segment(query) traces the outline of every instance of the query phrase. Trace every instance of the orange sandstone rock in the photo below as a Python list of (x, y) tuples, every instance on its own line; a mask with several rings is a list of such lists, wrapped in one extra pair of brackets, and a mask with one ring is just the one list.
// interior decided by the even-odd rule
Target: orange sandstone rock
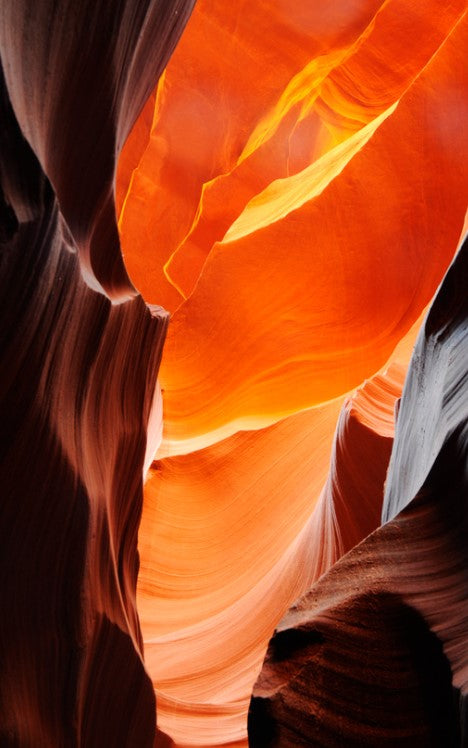
[(462, 745), (466, 744), (467, 664), (467, 608), (468, 602), (466, 534), (467, 508), (466, 444), (468, 409), (466, 386), (466, 356), (468, 309), (466, 294), (468, 275), (468, 246), (466, 241), (444, 280), (419, 336), (403, 393), (384, 499), (383, 517), (390, 520), (340, 560), (301, 600), (297, 601), (277, 628), (255, 689), (250, 711), (249, 744), (253, 746), (366, 745)]

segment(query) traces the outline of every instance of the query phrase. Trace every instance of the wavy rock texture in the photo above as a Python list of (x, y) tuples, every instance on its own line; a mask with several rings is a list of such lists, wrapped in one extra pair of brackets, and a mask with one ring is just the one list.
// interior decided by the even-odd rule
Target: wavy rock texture
[(347, 552), (380, 524), (384, 491), (384, 484), (393, 443), (395, 406), (401, 394), (406, 368), (396, 363), (390, 366), (385, 375), (377, 375), (358, 391), (352, 400), (346, 402), (340, 414), (337, 427), (329, 474), (322, 498), (322, 506), (326, 514), (321, 522), (323, 538), (318, 545), (323, 547), (326, 541), (334, 548), (329, 557), (328, 563), (322, 563), (320, 571), (324, 571), (343, 554)]
[(246, 706), (269, 638), (289, 604), (345, 553), (380, 525), (386, 471), (392, 446), (394, 414), (412, 346), (412, 333), (454, 256), (466, 210), (466, 132), (461, 125), (466, 114), (464, 50), (467, 30), (464, 3), (374, 2), (321, 2), (294, 4), (273, 0), (226, 5), (222, 0), (199, 0), (178, 48), (122, 153), (117, 180), (119, 227), (128, 273), (146, 299), (164, 304), (172, 313), (160, 373), (164, 408), (163, 440), (148, 480), (139, 543), (141, 554), (138, 599), (148, 665), (158, 696), (159, 724), (181, 746), (246, 745)]
[[(463, 364), (461, 326), (449, 321), (461, 316), (460, 258), (428, 320), (405, 392), (385, 497), (384, 485), (399, 397), (416, 324), (453, 257), (466, 208), (464, 101), (466, 32), (465, 3), (366, 0), (291, 4), (281, 0), (200, 0), (172, 60), (166, 65), (193, 5), (190, 0), (99, 2), (5, 0), (0, 7), (1, 113), (0, 215), (2, 324), (2, 498), (0, 551), (3, 616), (0, 626), (0, 744), (8, 746), (246, 746), (248, 704), (270, 637), (288, 607), (336, 564), (289, 615), (260, 678), (251, 714), (251, 740), (289, 745), (404, 741), (451, 744), (459, 738), (450, 682), (464, 691), (463, 515), (457, 492), (467, 479), (461, 468)], [(173, 312), (161, 368), (161, 391), (156, 381), (168, 315), (151, 301)], [(320, 623), (308, 625), (310, 601), (321, 594)], [(365, 652), (367, 682), (353, 675)], [(451, 515), (435, 510), (442, 489)], [(309, 682), (311, 662), (318, 662), (319, 679)], [(143, 500), (142, 478), (152, 464)]]
[(125, 3), (3, 2), (0, 9), (1, 91), (0, 237), (1, 337), (1, 420), (3, 432), (0, 478), (2, 488), (0, 554), (2, 613), (0, 627), (0, 741), (3, 746), (154, 746), (156, 737), (154, 692), (142, 660), (143, 645), (135, 604), (138, 567), (137, 534), (143, 498), (143, 473), (148, 429), (153, 442), (160, 437), (160, 404), (156, 380), (168, 316), (159, 307), (147, 306), (131, 285), (122, 264), (113, 199), (113, 178), (119, 149), (174, 46), (190, 10), (190, 3)]
[[(467, 140), (461, 123), (467, 110), (460, 94), (467, 80), (462, 50), (466, 42), (465, 3), (453, 2), (435, 17), (426, 6), (389, 1), (377, 8), (375, 3), (343, 4), (340, 34), (328, 3), (320, 3), (303, 29), (291, 22), (282, 2), (268, 4), (269, 12), (260, 20), (267, 4), (245, 4), (245, 14), (214, 0), (201, 0), (159, 88), (148, 144), (134, 172), (119, 222), (127, 266), (135, 283), (145, 296), (174, 310), (161, 369), (165, 411), (163, 456), (198, 450), (244, 429), (261, 428), (299, 411), (343, 395), (377, 372), (433, 295), (454, 254), (466, 210), (466, 180), (462, 166)], [(239, 89), (254, 72), (263, 93), (239, 107)], [(280, 70), (269, 62), (283, 39)], [(188, 117), (191, 123), (190, 133), (179, 133)], [(415, 34), (425, 43), (413, 45)]]
[(468, 278), (468, 243), (464, 244), (448, 273), (425, 322), (412, 359), (399, 410), (395, 441), (387, 479), (383, 511), (383, 519), (391, 519), (338, 562), (286, 615), (273, 638), (250, 705), (249, 740), (251, 746), (367, 745), (372, 746), (390, 745), (453, 746), (466, 744), (467, 689), (468, 586), (466, 536), (468, 476), (466, 466), (468, 409), (466, 348), (468, 340), (468, 307), (466, 293)]
[[(239, 434), (197, 453), (160, 460), (149, 474), (139, 538), (141, 561), (138, 591), (138, 607), (145, 638), (145, 655), (158, 695), (158, 723), (181, 745), (219, 745), (244, 738), (249, 695), (260, 667), (268, 640), (283, 611), (346, 551), (379, 525), (384, 491), (383, 486), (392, 444), (394, 405), (401, 392), (405, 368), (394, 363), (384, 375), (377, 375), (342, 406), (340, 401), (289, 418), (267, 429)], [(338, 415), (330, 468), (330, 447)], [(363, 460), (371, 469), (362, 471)]]

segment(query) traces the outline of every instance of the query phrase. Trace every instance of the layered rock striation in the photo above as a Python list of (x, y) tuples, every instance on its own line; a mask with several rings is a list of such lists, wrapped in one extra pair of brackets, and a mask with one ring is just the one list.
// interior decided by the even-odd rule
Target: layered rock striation
[(387, 479), (383, 509), (383, 525), (341, 559), (285, 616), (273, 637), (250, 705), (249, 740), (251, 746), (393, 745), (458, 746), (466, 743), (467, 671), (466, 659), (468, 587), (466, 539), (467, 521), (467, 420), (468, 414), (466, 350), (468, 339), (468, 308), (466, 296), (468, 277), (468, 245), (466, 241), (448, 272), (425, 321), (412, 358), (398, 414), (396, 434)]
[(154, 691), (142, 661), (143, 647), (135, 600), (138, 569), (137, 536), (143, 496), (143, 474), (148, 428), (158, 428), (156, 381), (168, 317), (161, 308), (147, 305), (130, 284), (122, 262), (114, 209), (113, 182), (118, 151), (168, 58), (188, 16), (190, 3), (78, 3), (45, 2), (4, 2), (0, 10), (1, 93), (0, 172), (1, 424), (0, 584), (2, 604), (0, 628), (0, 744), (7, 746), (153, 746), (156, 736)]
[(466, 249), (459, 252), (427, 317), (401, 394), (416, 327), (454, 255), (466, 209), (464, 98), (466, 33), (465, 3), (364, 0), (358, 3), (199, 0), (179, 46), (168, 62), (193, 6), (192, 0), (99, 2), (5, 0), (0, 7), (0, 353), (1, 357), (0, 534), (0, 744), (20, 748), (67, 746), (246, 746), (250, 695), (250, 745), (455, 745), (464, 739), (466, 676)]

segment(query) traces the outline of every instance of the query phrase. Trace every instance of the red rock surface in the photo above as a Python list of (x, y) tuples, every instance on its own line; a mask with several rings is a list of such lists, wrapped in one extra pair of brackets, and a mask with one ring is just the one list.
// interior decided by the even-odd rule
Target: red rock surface
[[(148, 666), (159, 697), (159, 721), (181, 746), (216, 745), (246, 740), (246, 706), (268, 639), (286, 607), (340, 557), (380, 524), (383, 487), (392, 442), (394, 402), (399, 395), (412, 345), (393, 354), (426, 308), (455, 252), (466, 210), (465, 131), (461, 126), (466, 104), (459, 94), (466, 82), (464, 4), (455, 2), (432, 14), (429, 6), (396, 2), (318, 3), (297, 15), (280, 0), (231, 6), (215, 0), (200, 0), (155, 94), (153, 118), (146, 111), (121, 159), (117, 183), (122, 196), (119, 225), (128, 273), (147, 299), (160, 301), (173, 312), (161, 366), (164, 413), (163, 441), (147, 483), (139, 540), (142, 560), (138, 597)], [(335, 423), (345, 397), (348, 403)]]
[[(283, 0), (200, 0), (170, 61), (193, 1), (5, 0), (0, 7), (0, 356), (2, 443), (0, 447), (0, 744), (7, 747), (106, 746), (246, 746), (248, 705), (270, 639), (277, 626), (249, 713), (251, 745), (451, 745), (462, 739), (451, 687), (466, 692), (466, 395), (466, 259), (459, 255), (428, 316), (398, 405), (416, 330), (455, 252), (466, 210), (466, 5), (463, 1), (345, 0), (292, 4)], [(394, 413), (399, 413), (393, 452)]]
[(249, 743), (253, 746), (379, 746), (386, 745), (457, 746), (466, 744), (468, 599), (466, 430), (467, 426), (466, 369), (467, 322), (468, 244), (463, 247), (449, 271), (426, 320), (413, 355), (399, 411), (397, 431), (387, 480), (383, 518), (394, 517), (352, 550), (291, 608), (274, 633), (250, 708)]
[[(466, 68), (462, 51), (466, 45), (465, 3), (452, 2), (437, 18), (417, 3), (388, 2), (377, 9), (375, 3), (345, 4), (330, 15), (328, 3), (318, 3), (317, 14), (302, 31), (293, 24), (283, 2), (274, 1), (265, 21), (259, 21), (266, 4), (248, 3), (244, 15), (215, 0), (201, 0), (158, 89), (153, 122), (146, 150), (136, 166), (119, 222), (126, 263), (134, 282), (148, 300), (157, 300), (173, 312), (161, 368), (165, 418), (162, 456), (197, 450), (244, 429), (260, 428), (351, 391), (384, 366), (393, 349), (428, 304), (455, 252), (466, 210), (465, 129), (453, 124), (464, 121)], [(239, 91), (255, 68), (258, 84), (239, 107)], [(295, 137), (309, 150), (296, 158)], [(281, 60), (272, 76), (267, 54)], [(336, 14), (340, 13), (342, 33), (336, 39)], [(298, 136), (309, 115), (311, 132)], [(178, 272), (192, 276), (185, 285)], [(200, 54), (201, 34), (208, 39)], [(424, 45), (412, 44), (415, 33)], [(195, 268), (191, 259), (197, 243)]]
[(114, 211), (113, 180), (119, 149), (166, 62), (187, 18), (191, 3), (125, 3), (2, 2), (0, 6), (1, 94), (0, 164), (1, 254), (1, 443), (0, 574), (1, 605), (0, 640), (0, 742), (2, 746), (54, 748), (61, 746), (153, 746), (156, 737), (154, 692), (142, 660), (143, 647), (135, 601), (138, 568), (137, 535), (143, 496), (143, 471), (148, 423), (157, 423), (157, 412), (149, 419), (168, 316), (161, 308), (147, 305), (129, 283), (122, 261)]
[[(340, 401), (289, 418), (264, 430), (241, 433), (198, 452), (162, 460), (154, 465), (145, 488), (145, 502), (139, 536), (141, 563), (138, 590), (138, 607), (145, 639), (145, 657), (158, 694), (158, 721), (181, 744), (219, 745), (245, 736), (247, 705), (270, 635), (285, 609), (345, 552), (380, 524), (385, 477), (392, 444), (394, 404), (402, 389), (404, 368), (394, 363), (386, 374), (378, 374), (342, 406)], [(333, 430), (339, 419), (332, 448)]]

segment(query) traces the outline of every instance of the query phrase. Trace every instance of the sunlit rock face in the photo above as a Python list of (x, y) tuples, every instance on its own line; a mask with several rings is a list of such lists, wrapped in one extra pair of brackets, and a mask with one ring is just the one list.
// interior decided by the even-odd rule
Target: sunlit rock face
[(407, 366), (421, 319), (456, 251), (466, 208), (465, 4), (374, 0), (304, 2), (199, 0), (176, 50), (176, 43), (192, 9), (190, 0), (125, 0), (120, 3), (7, 0), (0, 7), (1, 113), (0, 212), (2, 329), (2, 400), (1, 510), (0, 739), (1, 746), (162, 746), (331, 745), (456, 744), (462, 734), (451, 686), (465, 693), (466, 550), (463, 543), (465, 482), (464, 260), (458, 259), (427, 319), (402, 396)]
[(142, 480), (148, 428), (158, 429), (156, 380), (167, 322), (165, 311), (145, 303), (128, 280), (121, 257), (113, 199), (113, 178), (119, 149), (166, 62), (188, 15), (190, 3), (125, 3), (15, 2), (0, 4), (1, 88), (0, 92), (1, 352), (1, 457), (0, 562), (2, 613), (0, 624), (0, 742), (2, 746), (40, 747), (77, 746), (153, 746), (156, 738), (154, 690), (142, 662), (143, 648), (135, 601), (138, 568), (137, 535), (142, 503)]
[[(277, 0), (232, 4), (217, 0), (199, 0), (170, 63), (123, 149), (117, 180), (119, 227), (127, 271), (146, 299), (162, 304), (172, 313), (160, 371), (164, 413), (163, 440), (147, 480), (139, 544), (141, 556), (138, 597), (147, 664), (158, 695), (158, 722), (179, 746), (247, 745), (247, 706), (270, 636), (289, 605), (345, 554), (381, 524), (384, 485), (393, 442), (394, 419), (412, 347), (426, 309), (454, 255), (462, 229), (466, 205), (466, 133), (461, 124), (466, 115), (465, 6), (399, 2), (287, 3)], [(388, 614), (420, 631), (428, 625), (398, 607), (393, 587), (381, 602)], [(419, 719), (418, 670), (405, 670), (413, 701), (398, 730)], [(394, 644), (394, 661), (411, 655), (411, 644), (403, 639)], [(369, 632), (385, 614), (379, 612), (368, 623)], [(379, 647), (391, 647), (384, 631)]]
[[(257, 428), (341, 395), (377, 371), (431, 298), (456, 249), (466, 207), (465, 176), (460, 159), (466, 148), (465, 130), (457, 125), (467, 113), (463, 96), (465, 68), (462, 50), (466, 41), (465, 3), (454, 3), (443, 13), (401, 2), (345, 4), (335, 16), (323, 2), (300, 25), (283, 2), (245, 3), (243, 12), (222, 2), (200, 0), (157, 92), (153, 123), (119, 218), (123, 248), (131, 277), (145, 297), (173, 311), (161, 370), (165, 415), (164, 455), (200, 449), (241, 429)], [(247, 93), (255, 80), (255, 94)]]
[(383, 486), (392, 443), (394, 405), (401, 393), (402, 369), (396, 364), (384, 375), (377, 375), (342, 406), (339, 401), (290, 417), (264, 430), (241, 433), (199, 452), (160, 460), (151, 472), (145, 489), (145, 500), (139, 540), (141, 559), (137, 605), (145, 638), (145, 658), (158, 692), (158, 723), (181, 744), (219, 745), (245, 737), (248, 698), (262, 661), (267, 643), (283, 611), (343, 554), (379, 525), (384, 490)]
[(468, 479), (466, 458), (468, 405), (466, 390), (467, 366), (466, 358), (468, 305), (466, 294), (468, 279), (468, 243), (464, 245), (448, 273), (425, 322), (413, 356), (403, 394), (385, 492), (383, 518), (391, 520), (358, 545), (293, 606), (277, 628), (255, 689), (250, 711), (249, 733), (251, 746), (366, 745), (412, 745), (457, 746), (466, 744), (468, 670), (467, 652), (468, 560), (466, 544)]

